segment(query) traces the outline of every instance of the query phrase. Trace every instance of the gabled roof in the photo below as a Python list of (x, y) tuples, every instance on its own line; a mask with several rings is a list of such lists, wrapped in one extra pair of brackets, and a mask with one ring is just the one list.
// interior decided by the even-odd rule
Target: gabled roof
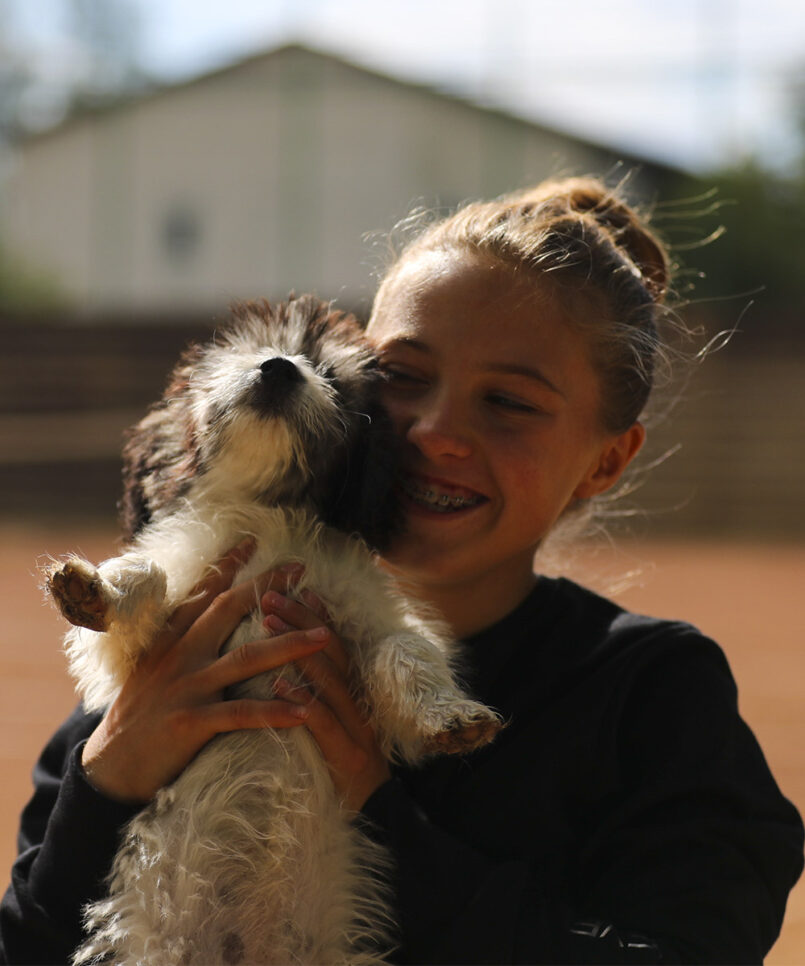
[(157, 85), (122, 95), (116, 95), (93, 104), (82, 104), (53, 127), (22, 137), (23, 143), (43, 140), (62, 131), (77, 121), (88, 117), (101, 116), (178, 92), (214, 82), (240, 73), (263, 61), (294, 57), (313, 58), (321, 62), (331, 64), (377, 83), (410, 90), (425, 98), (451, 102), (460, 108), (474, 111), (556, 137), (563, 138), (597, 151), (614, 153), (630, 165), (646, 165), (669, 173), (676, 170), (666, 163), (634, 154), (614, 145), (593, 141), (557, 127), (544, 124), (501, 107), (478, 103), (471, 98), (452, 91), (443, 90), (423, 82), (400, 78), (354, 62), (334, 54), (299, 43), (289, 43), (239, 59), (233, 62), (178, 82)]

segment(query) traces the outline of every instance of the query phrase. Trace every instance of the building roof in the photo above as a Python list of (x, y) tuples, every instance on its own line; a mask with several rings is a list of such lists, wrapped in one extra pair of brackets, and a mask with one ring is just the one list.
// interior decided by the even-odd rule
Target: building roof
[(678, 171), (675, 167), (659, 160), (635, 154), (616, 145), (585, 138), (576, 133), (526, 117), (502, 106), (483, 103), (463, 94), (407, 78), (402, 78), (302, 43), (290, 42), (236, 60), (213, 69), (176, 82), (154, 84), (146, 88), (109, 96), (93, 102), (81, 102), (61, 121), (49, 128), (25, 136), (20, 141), (25, 142), (44, 140), (59, 133), (76, 122), (89, 117), (105, 115), (134, 105), (139, 105), (190, 88), (211, 83), (247, 70), (262, 61), (296, 57), (311, 58), (338, 66), (377, 83), (405, 88), (425, 98), (451, 102), (457, 106), (474, 111), (556, 137), (561, 137), (594, 150), (615, 153), (630, 167), (646, 166), (670, 173)]

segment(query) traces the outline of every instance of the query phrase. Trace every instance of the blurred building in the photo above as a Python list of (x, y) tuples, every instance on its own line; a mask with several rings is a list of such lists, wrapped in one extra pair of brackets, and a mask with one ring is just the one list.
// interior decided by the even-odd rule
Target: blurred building
[[(7, 188), (1, 232), (10, 250), (54, 280), (70, 304), (83, 313), (191, 311), (208, 314), (236, 297), (283, 296), (290, 290), (315, 291), (350, 307), (368, 304), (373, 290), (372, 271), (385, 262), (384, 235), (415, 206), (445, 208), (467, 199), (493, 196), (561, 172), (609, 172), (623, 156), (568, 135), (423, 87), (370, 72), (339, 59), (298, 46), (285, 46), (205, 76), (76, 117), (21, 144)], [(657, 194), (664, 169), (642, 163), (634, 186), (650, 198)], [(639, 164), (627, 159), (621, 174)]]

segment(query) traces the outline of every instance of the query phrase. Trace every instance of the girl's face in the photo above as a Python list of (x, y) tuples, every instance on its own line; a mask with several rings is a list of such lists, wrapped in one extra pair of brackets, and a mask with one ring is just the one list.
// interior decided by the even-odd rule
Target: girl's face
[(642, 427), (613, 438), (599, 426), (599, 386), (581, 334), (565, 320), (549, 286), (518, 278), (509, 268), (482, 256), (452, 252), (425, 252), (404, 262), (379, 294), (368, 329), (388, 379), (384, 398), (404, 445), (403, 488), (407, 527), (386, 558), (393, 568), (425, 587), (513, 589), (518, 600), (531, 587), (534, 550), (565, 509), (577, 499), (590, 497), (613, 484), (642, 441)]

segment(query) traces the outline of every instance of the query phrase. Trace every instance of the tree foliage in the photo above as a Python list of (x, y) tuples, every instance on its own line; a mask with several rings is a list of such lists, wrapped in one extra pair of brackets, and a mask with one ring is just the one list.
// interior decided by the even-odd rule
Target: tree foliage
[(35, 269), (13, 254), (4, 246), (0, 245), (0, 313), (9, 314), (37, 313), (65, 307), (69, 301), (61, 286), (45, 272)]
[[(805, 264), (802, 253), (805, 230), (805, 87), (800, 86), (793, 107), (800, 124), (799, 159), (784, 170), (774, 170), (753, 157), (694, 178), (681, 175), (672, 189), (673, 197), (694, 199), (689, 206), (672, 205), (660, 213), (680, 264), (681, 296), (698, 305), (722, 325), (733, 325), (751, 306), (741, 327), (751, 343), (756, 338), (779, 339), (787, 342), (802, 339), (805, 308)], [(688, 217), (677, 217), (684, 207)]]

